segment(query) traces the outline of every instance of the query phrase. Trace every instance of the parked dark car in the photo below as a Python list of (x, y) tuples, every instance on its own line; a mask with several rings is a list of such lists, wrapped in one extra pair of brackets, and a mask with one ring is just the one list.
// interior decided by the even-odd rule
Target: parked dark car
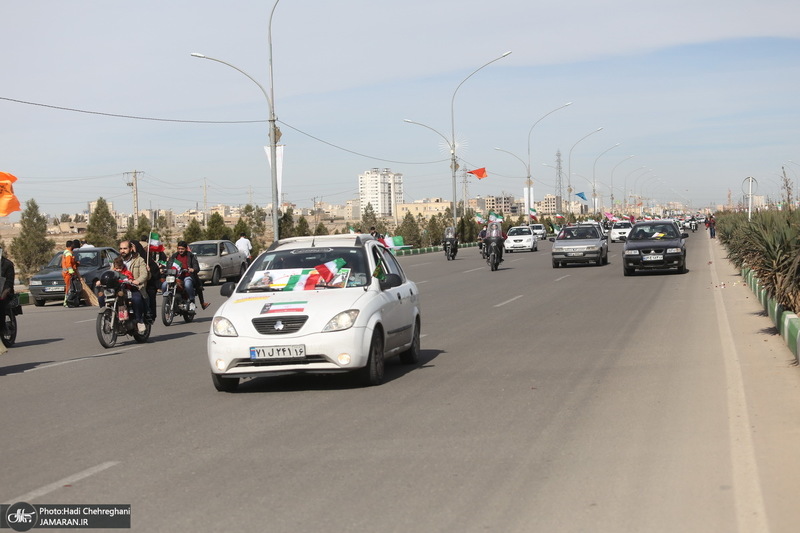
[[(42, 306), (48, 301), (64, 301), (65, 287), (61, 268), (62, 250), (57, 253), (46, 266), (32, 276), (28, 287), (35, 306)], [(106, 247), (96, 248), (78, 248), (73, 251), (80, 265), (78, 270), (80, 275), (90, 287), (94, 287), (96, 281), (104, 271), (109, 270), (113, 261), (119, 254), (114, 248)]]
[(637, 270), (654, 270), (675, 269), (680, 273), (687, 273), (685, 240), (689, 233), (682, 233), (675, 222), (670, 220), (638, 222), (634, 225), (625, 241), (623, 257), (624, 276), (630, 276)]

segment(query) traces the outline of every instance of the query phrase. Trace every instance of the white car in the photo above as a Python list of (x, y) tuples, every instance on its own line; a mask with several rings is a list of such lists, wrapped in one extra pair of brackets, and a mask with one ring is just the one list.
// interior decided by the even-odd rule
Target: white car
[(383, 381), (385, 357), (399, 355), (402, 363), (413, 364), (419, 361), (421, 320), (418, 288), (405, 275), (395, 257), (381, 242), (368, 234), (287, 238), (275, 243), (255, 260), (239, 283), (225, 283), (220, 294), (229, 297), (215, 313), (207, 343), (207, 349), (213, 383), (217, 390), (231, 392), (237, 388), (241, 378), (290, 373), (316, 373), (359, 372), (365, 385), (378, 385)]
[(507, 237), (504, 243), (504, 250), (507, 252), (522, 251), (538, 251), (538, 239), (529, 226), (516, 226), (518, 227), (513, 227), (508, 230)]
[(631, 230), (632, 226), (631, 222), (627, 221), (616, 221), (613, 225), (610, 231), (609, 238), (610, 242), (621, 242), (626, 240)]
[(529, 224), (529, 226), (538, 240), (543, 240), (547, 238), (547, 230), (543, 224)]

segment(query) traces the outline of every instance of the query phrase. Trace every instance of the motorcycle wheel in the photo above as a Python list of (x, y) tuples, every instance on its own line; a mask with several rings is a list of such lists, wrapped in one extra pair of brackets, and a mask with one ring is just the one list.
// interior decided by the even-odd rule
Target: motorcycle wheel
[(117, 338), (117, 334), (114, 322), (115, 317), (112, 309), (108, 308), (99, 313), (96, 320), (96, 334), (101, 345), (105, 348), (111, 348), (115, 346)]
[(147, 341), (150, 335), (151, 329), (151, 324), (146, 322), (145, 323), (145, 331), (143, 334), (139, 334), (135, 328), (132, 334), (137, 343), (143, 343)]
[(187, 312), (183, 314), (183, 318), (185, 323), (189, 323), (192, 322), (195, 316), (195, 314), (193, 313)]
[(4, 318), (5, 324), (4, 323), (5, 328), (1, 338), (3, 344), (7, 347), (12, 347), (15, 343), (17, 332), (17, 322), (13, 310), (9, 308)]
[(175, 313), (174, 306), (174, 298), (173, 294), (164, 294), (162, 305), (162, 321), (165, 326), (170, 326), (173, 321)]

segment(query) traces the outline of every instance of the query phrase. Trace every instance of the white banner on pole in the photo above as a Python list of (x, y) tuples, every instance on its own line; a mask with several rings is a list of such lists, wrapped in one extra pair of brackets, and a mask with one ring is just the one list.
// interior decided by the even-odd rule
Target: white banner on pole
[[(281, 200), (280, 202), (281, 194), (282, 182), (283, 152), (284, 145), (276, 145), (277, 173), (277, 180), (278, 198), (272, 201), (276, 201), (278, 206), (280, 206)], [(271, 158), (270, 146), (265, 146), (264, 148), (266, 153), (269, 165), (272, 165)], [(271, 183), (270, 186), (271, 189)]]

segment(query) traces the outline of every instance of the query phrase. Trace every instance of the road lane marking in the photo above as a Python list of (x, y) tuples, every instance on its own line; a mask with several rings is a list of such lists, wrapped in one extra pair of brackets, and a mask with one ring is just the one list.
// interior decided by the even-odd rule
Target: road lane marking
[(464, 271), (461, 273), (467, 273), (479, 270), (482, 270), (486, 267), (478, 267), (480, 268), (469, 269), (471, 270)]
[(429, 280), (424, 280), (422, 281), (415, 281), (414, 283), (418, 285), (421, 284), (429, 282)]
[(569, 277), (570, 275), (568, 274), (566, 275), (565, 275), (556, 279), (555, 281), (560, 281)]
[(423, 265), (431, 264), (431, 262), (426, 262), (422, 263), (414, 264), (407, 265), (410, 267), (422, 266)]
[[(733, 485), (737, 520), (740, 532), (769, 532), (769, 527), (757, 465), (745, 390), (741, 367), (741, 361), (733, 337), (721, 291), (712, 291), (714, 296), (719, 334), (727, 384), (727, 400)], [(714, 261), (709, 262), (712, 286), (719, 286), (720, 282), (715, 268), (719, 262), (712, 245), (713, 240), (709, 239), (709, 251)]]
[(122, 353), (128, 351), (140, 348), (140, 346), (130, 346), (130, 347), (118, 349), (113, 352), (105, 352), (63, 361), (43, 365), (28, 369), (22, 372), (22, 374), (33, 372), (39, 370), (87, 360), (94, 358), (112, 355), (117, 355)]
[(500, 307), (507, 304), (512, 302), (518, 299), (523, 297), (523, 295), (519, 295), (515, 297), (501, 303), (494, 305), (494, 307)]
[(90, 322), (96, 322), (96, 318), (92, 318), (94, 319), (90, 319), (73, 322), (76, 324)]
[(119, 464), (119, 461), (109, 461), (83, 471), (50, 484), (41, 487), (21, 496), (7, 500), (10, 502), (29, 502), (35, 499), (50, 493), (63, 487), (66, 485), (70, 485)]

